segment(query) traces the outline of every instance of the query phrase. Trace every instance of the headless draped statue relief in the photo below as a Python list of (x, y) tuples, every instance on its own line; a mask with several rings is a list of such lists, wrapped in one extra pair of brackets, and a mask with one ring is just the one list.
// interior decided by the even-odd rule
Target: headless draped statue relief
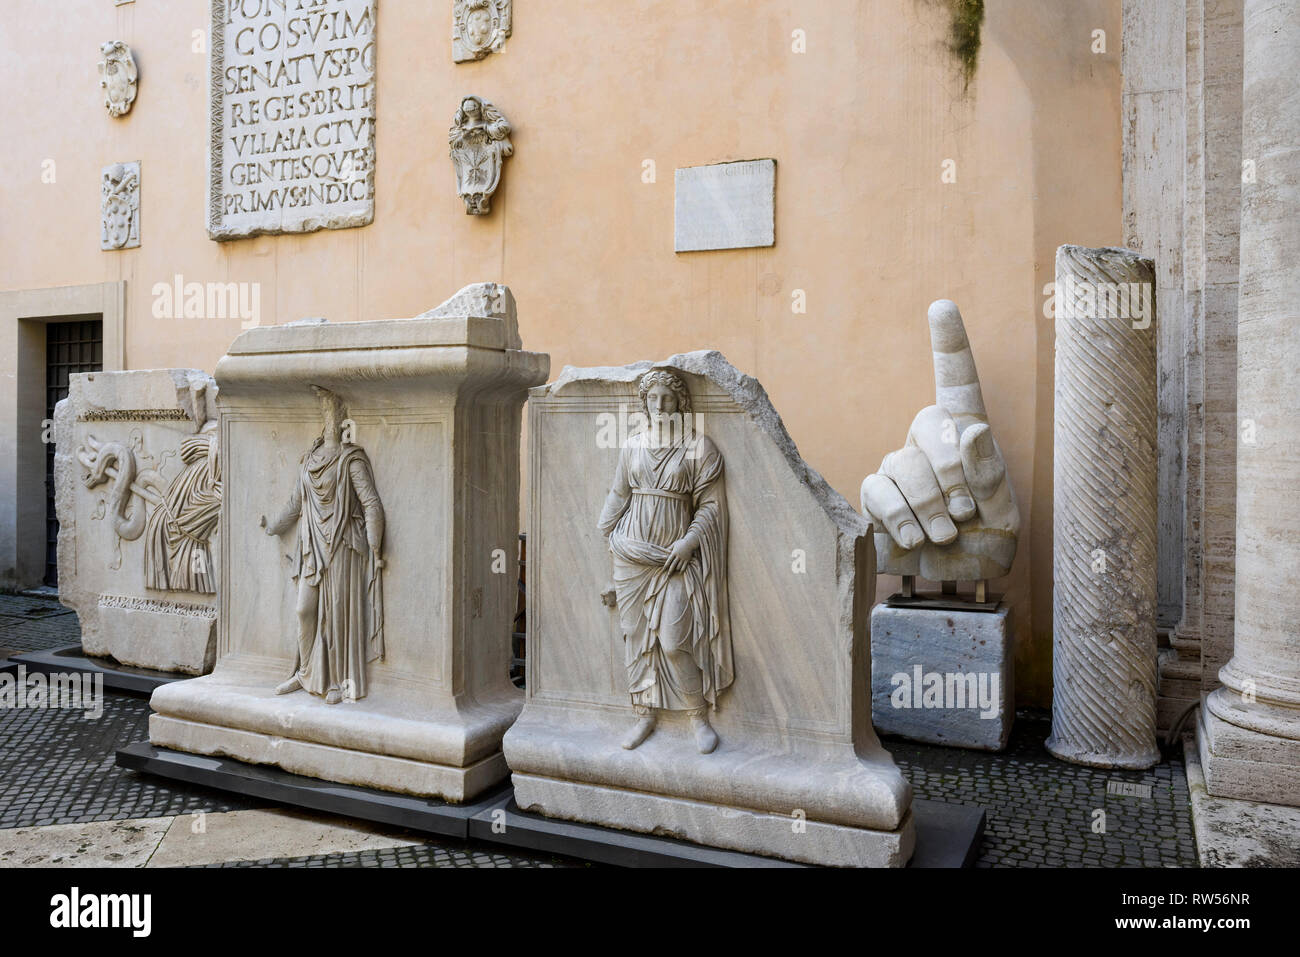
[(313, 385), (324, 419), (323, 433), (301, 461), (298, 479), (288, 505), (271, 525), (263, 515), (260, 523), (272, 537), (296, 527), (296, 541), (290, 557), (293, 577), (297, 582), (298, 654), (294, 674), (275, 689), (278, 695), (304, 690), (333, 704), (365, 698), (367, 663), (383, 657), (382, 547), (386, 520), (365, 450), (343, 439), (347, 411), (340, 397)]
[[(195, 420), (204, 422), (199, 432), (180, 441), (181, 472), (167, 484), (159, 467), (142, 467), (156, 459), (144, 451), (142, 438), (136, 432), (128, 442), (101, 442), (88, 433), (76, 456), (85, 469), (81, 482), (91, 489), (110, 482), (103, 508), (119, 541), (118, 563), (110, 566), (115, 571), (120, 565), (120, 541), (133, 542), (145, 536), (144, 565), (145, 588), (158, 591), (184, 591), (209, 595), (216, 594), (216, 570), (213, 564), (211, 539), (218, 529), (222, 488), (214, 388), (200, 382), (191, 386)], [(168, 450), (163, 457), (163, 463), (173, 454)]]
[(734, 678), (727, 584), (728, 522), (723, 460), (712, 440), (683, 425), (690, 422), (691, 396), (683, 379), (667, 371), (654, 370), (641, 377), (639, 391), (649, 424), (646, 430), (630, 437), (621, 451), (614, 481), (598, 523), (612, 552), (615, 592), (625, 647), (629, 692), (639, 719), (623, 742), (624, 749), (636, 749), (654, 732), (659, 710), (688, 712), (699, 753), (710, 754), (720, 742), (706, 715)]

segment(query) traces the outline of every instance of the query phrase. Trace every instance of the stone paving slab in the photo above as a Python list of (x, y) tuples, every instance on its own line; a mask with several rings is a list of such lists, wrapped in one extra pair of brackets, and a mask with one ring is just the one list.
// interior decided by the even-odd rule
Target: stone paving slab
[(0, 829), (0, 868), (31, 867), (86, 868), (93, 867), (113, 867), (136, 868), (145, 866), (172, 824), (173, 818), (162, 817), (110, 822), (95, 822), (46, 826)]
[(1184, 753), (1187, 757), (1187, 775), (1191, 793), (1192, 812), (1200, 861), (1204, 867), (1300, 867), (1300, 808), (1213, 797), (1207, 790), (1195, 735), (1188, 733), (1183, 738)]
[(286, 810), (257, 809), (222, 813), (179, 816), (175, 818), (148, 863), (148, 867), (180, 867), (262, 859), (267, 857), (290, 858), (354, 853), (425, 845), (425, 838), (410, 833), (375, 828), (358, 822)]
[(157, 868), (203, 866), (266, 859), (290, 859), (347, 855), (399, 848), (424, 848), (428, 840), (421, 835), (374, 828), (352, 821), (285, 810), (255, 810), (22, 828), (0, 829), (0, 867), (90, 867)]

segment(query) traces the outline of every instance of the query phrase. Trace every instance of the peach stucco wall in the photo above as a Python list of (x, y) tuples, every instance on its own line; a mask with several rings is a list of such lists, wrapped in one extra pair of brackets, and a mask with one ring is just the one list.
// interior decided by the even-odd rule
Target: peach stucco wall
[[(204, 233), (207, 97), (206, 56), (193, 51), (194, 31), (207, 29), (207, 0), (60, 0), (7, 0), (0, 38), (12, 82), (4, 103), (0, 289), (20, 289), (125, 279), (127, 368), (193, 366), (211, 370), (239, 329), (239, 319), (160, 319), (153, 317), (151, 287), (180, 273), (186, 281), (260, 282), (263, 325), (319, 315), (338, 321), (415, 315), (472, 281), (505, 281), (517, 296), (525, 348), (551, 353), (553, 374), (564, 364), (615, 364), (712, 347), (764, 384), (806, 459), (855, 505), (860, 479), (902, 442), (913, 413), (934, 400), (925, 309), (934, 298), (954, 298), (966, 317), (996, 434), (1009, 459), (1025, 522), (1021, 551), (1004, 589), (1015, 607), (1020, 701), (1041, 704), (1050, 699), (1052, 327), (1041, 311), (1057, 244), (1109, 245), (1120, 241), (1119, 0), (989, 0), (978, 67), (968, 92), (946, 43), (948, 3), (929, 0), (516, 0), (514, 35), (503, 52), (471, 65), (451, 62), (451, 0), (379, 0), (376, 211), (370, 227), (217, 243)], [(772, 249), (674, 254), (673, 168), (761, 156), (777, 159), (777, 244)], [(467, 217), (455, 192), (445, 135), (460, 95), (473, 92), (494, 101), (513, 123), (515, 151), (489, 217)], [(99, 170), (111, 161), (142, 161), (142, 246), (109, 254), (99, 249)], [(128, 41), (141, 70), (139, 98), (128, 118), (110, 119), (97, 86), (98, 45), (109, 38)], [(807, 314), (792, 312), (794, 290), (807, 294)], [(945, 159), (956, 161), (956, 183), (941, 182)], [(1106, 53), (1093, 53), (1094, 30), (1106, 31)], [(790, 49), (796, 29), (806, 33), (807, 53)], [(641, 181), (647, 159), (656, 162), (657, 182)], [(55, 183), (41, 181), (45, 161), (54, 161)]]

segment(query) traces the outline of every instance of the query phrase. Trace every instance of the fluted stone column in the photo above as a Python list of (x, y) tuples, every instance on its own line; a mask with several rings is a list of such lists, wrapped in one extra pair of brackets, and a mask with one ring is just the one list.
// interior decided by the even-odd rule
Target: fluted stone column
[(1203, 375), (1202, 512), (1199, 535), (1202, 547), (1202, 593), (1200, 649), (1202, 694), (1218, 688), (1218, 673), (1232, 655), (1235, 589), (1237, 416), (1237, 341), (1242, 162), (1242, 0), (1202, 0), (1204, 12), (1203, 70), (1204, 74), (1204, 198)]
[(1246, 0), (1244, 9), (1243, 164), (1238, 352), (1237, 561), (1234, 654), (1219, 675), (1224, 687), (1208, 696), (1201, 738), (1202, 757), (1210, 794), (1300, 806), (1300, 508), (1300, 321), (1300, 84), (1300, 5), (1269, 0)]
[(1054, 671), (1053, 724), (1047, 750), (1066, 761), (1098, 767), (1135, 769), (1150, 767), (1160, 759), (1156, 739), (1157, 456), (1155, 264), (1130, 250), (1062, 246), (1057, 253), (1055, 433), (1054, 448)]

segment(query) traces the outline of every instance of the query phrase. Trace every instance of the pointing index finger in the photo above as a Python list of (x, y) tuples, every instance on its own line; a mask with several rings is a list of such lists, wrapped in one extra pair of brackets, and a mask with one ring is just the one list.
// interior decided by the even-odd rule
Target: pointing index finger
[(963, 428), (976, 422), (988, 422), (976, 367), (961, 315), (956, 304), (949, 300), (938, 300), (931, 305), (928, 312), (935, 374), (937, 404), (950, 412), (958, 424)]

